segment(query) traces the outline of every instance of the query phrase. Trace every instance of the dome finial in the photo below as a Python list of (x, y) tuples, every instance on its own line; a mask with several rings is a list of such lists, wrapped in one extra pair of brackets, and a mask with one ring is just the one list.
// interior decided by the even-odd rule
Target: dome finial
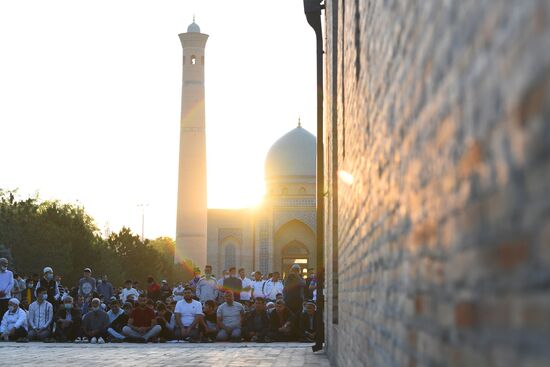
[(193, 15), (193, 22), (188, 26), (187, 30), (188, 34), (189, 32), (194, 33), (200, 33), (200, 27), (196, 24), (195, 19), (195, 15)]
[(298, 127), (301, 127), (301, 118), (299, 115), (298, 122)]

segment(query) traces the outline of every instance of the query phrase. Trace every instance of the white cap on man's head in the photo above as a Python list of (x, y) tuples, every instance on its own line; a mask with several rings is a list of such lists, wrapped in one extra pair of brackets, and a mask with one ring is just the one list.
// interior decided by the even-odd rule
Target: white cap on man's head
[(45, 267), (43, 270), (43, 272), (44, 274), (49, 272), (53, 273), (53, 269), (50, 267)]
[(90, 272), (91, 273), (92, 272), (90, 268), (86, 268), (82, 271), (86, 272)]
[(11, 298), (9, 301), (9, 303), (11, 303), (15, 305), (19, 305), (20, 303), (20, 301), (16, 298)]
[(292, 269), (300, 270), (300, 265), (298, 264), (293, 264), (291, 268)]

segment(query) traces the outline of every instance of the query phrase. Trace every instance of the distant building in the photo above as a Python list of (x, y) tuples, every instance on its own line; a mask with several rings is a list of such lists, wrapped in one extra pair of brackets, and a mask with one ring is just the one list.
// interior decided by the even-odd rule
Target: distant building
[(176, 242), (176, 263), (186, 258), (190, 259), (202, 269), (206, 263), (212, 265), (217, 276), (230, 267), (243, 267), (248, 271), (259, 270), (266, 274), (275, 270), (286, 274), (293, 263), (300, 263), (305, 274), (308, 268), (316, 268), (315, 217), (316, 138), (299, 125), (274, 143), (267, 156), (265, 166), (266, 195), (262, 204), (258, 208), (236, 209), (206, 209), (206, 147), (204, 101), (204, 49), (208, 36), (201, 33), (198, 25), (193, 21), (186, 33), (180, 34), (183, 50), (182, 119), (181, 125), (177, 231)]

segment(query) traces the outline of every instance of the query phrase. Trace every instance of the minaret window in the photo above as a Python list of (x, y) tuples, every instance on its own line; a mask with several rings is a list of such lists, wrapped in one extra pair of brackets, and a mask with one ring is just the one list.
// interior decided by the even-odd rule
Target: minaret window
[(196, 64), (196, 57), (197, 56), (193, 55), (191, 57), (191, 64), (194, 65)]

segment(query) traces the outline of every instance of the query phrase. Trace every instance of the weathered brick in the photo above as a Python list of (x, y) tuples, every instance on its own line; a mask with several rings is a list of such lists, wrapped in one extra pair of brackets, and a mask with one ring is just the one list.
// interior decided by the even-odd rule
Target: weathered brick
[[(544, 315), (550, 315), (550, 194), (550, 2), (543, 0), (515, 0), (489, 1), (327, 0), (325, 26), (325, 146), (327, 171), (344, 170), (354, 181), (327, 178), (327, 186), (333, 189), (326, 198), (326, 217), (338, 221), (338, 234), (332, 225), (326, 225), (326, 327), (328, 356), (338, 366), (491, 366), (550, 365), (550, 325)], [(333, 312), (338, 312), (338, 324), (333, 324)], [(333, 259), (337, 257), (338, 269), (333, 268)], [(338, 293), (333, 295), (337, 281)]]

